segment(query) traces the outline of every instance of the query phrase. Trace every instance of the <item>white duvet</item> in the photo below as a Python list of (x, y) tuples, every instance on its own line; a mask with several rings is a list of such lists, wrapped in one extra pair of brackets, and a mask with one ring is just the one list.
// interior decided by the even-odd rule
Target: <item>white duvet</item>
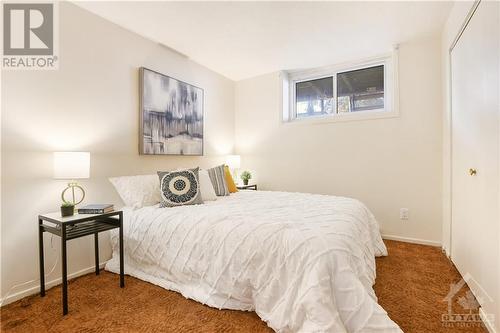
[[(216, 308), (253, 310), (276, 332), (402, 332), (378, 304), (372, 286), (375, 280), (375, 257), (388, 254), (379, 234), (378, 224), (369, 210), (357, 200), (339, 197), (296, 193), (256, 191), (243, 191), (201, 205), (170, 208), (146, 207), (136, 210), (124, 208), (124, 235), (125, 273), (174, 291), (178, 291), (184, 296)], [(106, 270), (119, 273), (119, 262), (116, 230), (112, 235), (113, 257), (106, 265)]]

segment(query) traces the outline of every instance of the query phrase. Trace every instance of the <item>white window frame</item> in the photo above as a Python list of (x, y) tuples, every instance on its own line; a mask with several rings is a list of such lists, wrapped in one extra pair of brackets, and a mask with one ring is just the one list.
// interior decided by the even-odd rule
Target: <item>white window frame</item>
[[(359, 61), (324, 67), (307, 70), (281, 72), (280, 77), (282, 97), (282, 115), (281, 120), (285, 123), (303, 123), (330, 122), (373, 119), (390, 118), (399, 116), (398, 72), (398, 51), (396, 47), (392, 53)], [(337, 113), (337, 74), (372, 67), (379, 66), (384, 65), (384, 109), (378, 109), (341, 113)], [(333, 82), (334, 104), (335, 110), (333, 114), (329, 115), (321, 115), (298, 118), (296, 114), (296, 104), (295, 97), (296, 83), (324, 78), (326, 77), (333, 77)]]

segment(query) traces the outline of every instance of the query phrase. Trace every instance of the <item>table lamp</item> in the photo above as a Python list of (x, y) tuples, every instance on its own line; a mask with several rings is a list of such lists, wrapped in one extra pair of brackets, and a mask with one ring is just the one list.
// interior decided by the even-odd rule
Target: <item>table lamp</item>
[[(53, 179), (63, 179), (70, 180), (67, 187), (62, 191), (61, 198), (63, 202), (71, 202), (76, 205), (82, 202), (85, 196), (85, 191), (76, 181), (76, 179), (84, 179), (89, 178), (90, 168), (90, 152), (53, 152), (54, 172)], [(72, 197), (72, 201), (66, 200), (65, 195), (68, 190), (71, 190)], [(81, 190), (81, 199), (76, 202), (75, 190)]]
[(229, 168), (233, 176), (233, 179), (236, 181), (234, 182), (238, 182), (237, 177), (236, 170), (240, 168), (241, 160), (241, 159), (240, 155), (228, 155), (226, 158), (226, 164)]

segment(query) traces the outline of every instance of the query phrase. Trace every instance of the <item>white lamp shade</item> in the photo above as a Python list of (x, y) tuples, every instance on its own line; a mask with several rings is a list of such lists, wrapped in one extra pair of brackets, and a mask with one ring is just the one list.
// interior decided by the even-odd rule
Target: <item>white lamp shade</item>
[(90, 152), (54, 152), (53, 156), (54, 166), (54, 179), (78, 179), (89, 178), (90, 168)]
[(226, 161), (227, 166), (231, 169), (239, 169), (240, 167), (241, 160), (240, 155), (228, 155)]

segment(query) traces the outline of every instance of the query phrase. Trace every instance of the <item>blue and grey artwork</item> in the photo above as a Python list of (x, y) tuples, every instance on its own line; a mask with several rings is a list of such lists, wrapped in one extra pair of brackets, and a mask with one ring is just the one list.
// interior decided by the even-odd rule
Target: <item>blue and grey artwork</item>
[(176, 155), (203, 155), (203, 90), (197, 87), (150, 70), (143, 68), (141, 72), (143, 85), (142, 90), (142, 103), (141, 107), (142, 117), (142, 137), (141, 154)]

